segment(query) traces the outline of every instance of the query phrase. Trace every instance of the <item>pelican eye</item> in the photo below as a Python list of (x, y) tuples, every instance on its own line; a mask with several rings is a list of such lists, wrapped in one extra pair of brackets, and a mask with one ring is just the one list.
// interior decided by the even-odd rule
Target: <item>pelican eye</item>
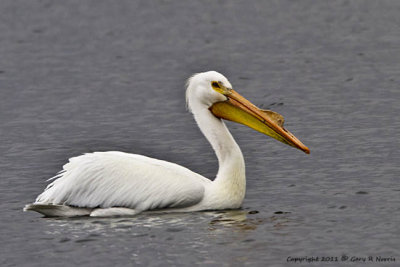
[(212, 86), (216, 88), (220, 88), (220, 86), (218, 82), (212, 82)]
[(222, 95), (227, 95), (231, 94), (231, 89), (224, 86), (224, 84), (220, 81), (211, 81), (211, 83), (212, 89), (219, 93), (224, 94)]

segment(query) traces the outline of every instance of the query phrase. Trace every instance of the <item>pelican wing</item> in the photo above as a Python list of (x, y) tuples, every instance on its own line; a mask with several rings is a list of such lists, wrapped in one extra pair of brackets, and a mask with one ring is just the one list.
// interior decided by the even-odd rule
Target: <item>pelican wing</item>
[(179, 208), (191, 206), (201, 201), (204, 195), (205, 185), (211, 181), (179, 165), (138, 155), (119, 152), (96, 152), (72, 158), (63, 166), (63, 170), (55, 179), (36, 200), (36, 203), (59, 204), (89, 208), (125, 207), (140, 210), (148, 210), (164, 208)]

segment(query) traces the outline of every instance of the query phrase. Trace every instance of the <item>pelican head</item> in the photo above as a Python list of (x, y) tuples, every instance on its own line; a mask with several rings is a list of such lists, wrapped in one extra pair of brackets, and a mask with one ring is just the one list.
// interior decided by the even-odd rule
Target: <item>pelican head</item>
[(215, 103), (227, 100), (226, 96), (221, 92), (214, 90), (213, 83), (215, 87), (218, 83), (225, 88), (232, 88), (232, 86), (226, 77), (219, 73), (215, 71), (209, 71), (201, 73), (194, 74), (189, 80), (188, 78), (186, 95), (187, 105), (189, 109), (192, 113), (198, 110), (207, 109)]
[(271, 110), (263, 110), (258, 108), (253, 104), (238, 93), (233, 89), (231, 84), (225, 76), (215, 71), (210, 71), (196, 74), (189, 78), (187, 85), (186, 97), (188, 108), (194, 115), (205, 110), (209, 111), (218, 118), (233, 121), (245, 125), (288, 145), (299, 149), (308, 154), (310, 153), (310, 149), (306, 146), (283, 126), (284, 122), (283, 116)]

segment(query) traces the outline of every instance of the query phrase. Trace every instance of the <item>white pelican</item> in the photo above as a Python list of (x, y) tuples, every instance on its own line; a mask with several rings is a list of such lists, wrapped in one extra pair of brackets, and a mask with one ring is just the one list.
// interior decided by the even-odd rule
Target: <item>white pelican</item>
[(184, 212), (206, 210), (235, 209), (240, 207), (245, 195), (246, 184), (244, 159), (239, 147), (225, 125), (222, 119), (238, 122), (305, 152), (309, 154), (309, 149), (293, 135), (283, 127), (284, 120), (282, 116), (272, 111), (259, 109), (232, 89), (230, 82), (221, 73), (210, 71), (193, 75), (187, 82), (186, 98), (188, 107), (202, 132), (210, 143), (215, 151), (219, 164), (218, 173), (214, 181), (208, 179), (183, 167), (176, 164), (139, 155), (113, 151), (105, 152), (95, 152), (71, 158), (60, 173), (53, 177), (54, 181), (47, 186), (43, 193), (39, 195), (34, 203), (26, 205), (24, 211), (32, 210), (48, 216), (79, 216), (86, 215), (103, 217), (108, 216), (128, 216), (137, 214), (143, 211), (153, 210), (184, 211)]

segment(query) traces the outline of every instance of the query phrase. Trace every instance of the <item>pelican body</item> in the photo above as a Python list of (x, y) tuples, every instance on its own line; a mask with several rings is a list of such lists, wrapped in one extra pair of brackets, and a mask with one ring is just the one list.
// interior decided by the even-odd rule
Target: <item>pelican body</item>
[(96, 217), (117, 216), (131, 216), (143, 211), (158, 210), (186, 212), (206, 210), (235, 209), (240, 208), (245, 196), (246, 183), (244, 158), (239, 147), (225, 125), (222, 119), (238, 122), (305, 152), (309, 154), (309, 149), (283, 127), (283, 117), (272, 111), (259, 109), (232, 89), (230, 82), (221, 73), (210, 71), (193, 75), (187, 82), (186, 99), (188, 107), (202, 132), (215, 151), (219, 164), (219, 168), (216, 178), (212, 181), (182, 166), (169, 162), (140, 155), (114, 151), (90, 153), (71, 158), (62, 171), (49, 180), (53, 180), (37, 198), (34, 203), (26, 205), (24, 211), (32, 210), (48, 216), (63, 216), (67, 217), (88, 215)]

